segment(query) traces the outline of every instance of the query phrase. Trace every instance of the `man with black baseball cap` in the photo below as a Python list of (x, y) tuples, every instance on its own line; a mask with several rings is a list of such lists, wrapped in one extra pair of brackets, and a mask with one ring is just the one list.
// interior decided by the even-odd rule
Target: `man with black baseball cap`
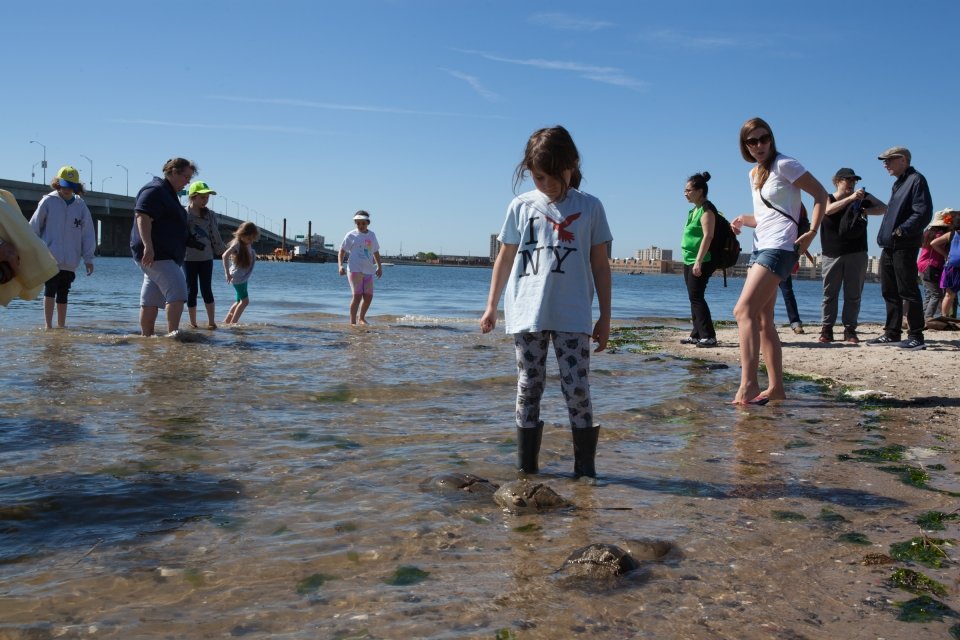
[[(891, 147), (878, 156), (891, 176), (896, 178), (892, 188), (892, 194), (878, 232), (877, 243), (882, 249), (880, 260), (880, 272), (881, 292), (886, 304), (886, 316), (884, 334), (867, 342), (870, 346), (895, 345), (902, 349), (911, 350), (925, 349), (923, 332), (924, 322), (922, 299), (918, 282), (917, 260), (924, 230), (931, 220), (933, 212), (932, 201), (926, 179), (911, 166), (911, 153), (906, 147)], [(905, 311), (908, 324), (908, 338), (900, 342), (902, 318)]]

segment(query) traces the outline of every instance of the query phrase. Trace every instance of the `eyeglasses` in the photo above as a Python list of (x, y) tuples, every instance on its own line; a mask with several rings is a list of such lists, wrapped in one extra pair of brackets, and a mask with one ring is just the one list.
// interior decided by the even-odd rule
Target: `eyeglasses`
[(745, 138), (744, 143), (749, 147), (755, 147), (761, 144), (769, 144), (773, 137), (769, 134), (764, 134), (757, 138)]

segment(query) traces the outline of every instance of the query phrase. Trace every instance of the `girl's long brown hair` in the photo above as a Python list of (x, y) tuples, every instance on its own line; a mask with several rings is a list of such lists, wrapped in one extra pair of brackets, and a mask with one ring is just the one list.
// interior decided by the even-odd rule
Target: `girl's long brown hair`
[[(561, 201), (566, 197), (566, 193), (569, 188), (579, 189), (582, 178), (579, 153), (570, 133), (562, 126), (558, 125), (553, 127), (540, 129), (534, 132), (529, 138), (523, 158), (515, 170), (514, 187), (515, 192), (527, 173), (535, 169), (561, 182), (563, 191), (557, 201)], [(566, 183), (561, 175), (566, 169), (571, 171), (570, 183)]]
[[(256, 225), (252, 222), (247, 221), (242, 223), (235, 231), (231, 243), (231, 250), (235, 245), (238, 249), (234, 255), (234, 261), (237, 267), (245, 269), (250, 267), (253, 261), (249, 247), (254, 242), (259, 238), (260, 232)], [(248, 239), (246, 243), (242, 242), (241, 238)]]
[(765, 183), (769, 176), (771, 168), (775, 160), (778, 153), (775, 138), (771, 127), (766, 121), (759, 117), (755, 117), (746, 121), (742, 126), (740, 131), (739, 142), (742, 157), (748, 162), (755, 163), (756, 159), (751, 155), (745, 141), (749, 134), (756, 129), (761, 128), (766, 129), (771, 138), (769, 155), (765, 162), (757, 166), (753, 181), (755, 188), (759, 191)]

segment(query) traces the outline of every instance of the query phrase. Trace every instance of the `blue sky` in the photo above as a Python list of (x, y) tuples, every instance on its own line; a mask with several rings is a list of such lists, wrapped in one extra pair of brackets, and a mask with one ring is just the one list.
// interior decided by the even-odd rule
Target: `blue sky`
[(61, 164), (76, 165), (88, 187), (124, 194), (128, 169), (131, 196), (172, 155), (191, 157), (201, 168), (199, 177), (224, 196), (212, 199), (213, 208), (278, 229), (286, 217), (290, 236), (306, 232), (307, 221), (330, 242), (339, 243), (357, 209), (369, 210), (384, 254), (427, 252), (485, 255), (512, 196), (512, 173), (532, 130), (559, 123), (571, 130), (583, 158), (584, 189), (603, 200), (615, 238), (613, 256), (627, 257), (652, 244), (677, 251), (688, 205), (681, 194), (687, 176), (703, 169), (711, 171), (710, 198), (729, 217), (749, 210), (748, 165), (739, 155), (736, 136), (743, 121), (758, 114), (772, 124), (781, 151), (797, 158), (828, 188), (836, 168), (854, 167), (868, 190), (886, 200), (892, 181), (875, 156), (888, 146), (905, 145), (914, 153), (914, 164), (929, 180), (935, 208), (960, 207), (957, 160), (960, 50), (956, 35), (960, 6), (949, 2), (716, 2), (428, 0), (275, 1), (53, 2), (11, 4), (4, 9), (5, 32), (0, 47), (7, 71), (8, 96), (3, 109), (4, 152), (0, 158), (0, 177), (29, 181), (32, 167), (47, 151), (48, 180)]

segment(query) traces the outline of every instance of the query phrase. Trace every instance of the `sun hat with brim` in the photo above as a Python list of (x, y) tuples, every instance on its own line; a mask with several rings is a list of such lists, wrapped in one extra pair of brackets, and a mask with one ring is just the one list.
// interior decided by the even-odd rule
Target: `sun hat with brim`
[(60, 168), (57, 173), (57, 177), (59, 181), (59, 185), (62, 187), (78, 190), (81, 188), (80, 179), (78, 170), (71, 166), (67, 165)]
[(951, 226), (953, 218), (959, 213), (951, 208), (946, 208), (934, 213), (931, 223), (927, 227), (942, 226), (947, 227)]
[(217, 195), (217, 192), (209, 188), (209, 186), (204, 181), (195, 181), (190, 186), (188, 190), (188, 196), (201, 195), (207, 194), (212, 195)]
[(890, 148), (885, 151), (878, 156), (878, 160), (883, 160), (896, 157), (910, 156), (910, 152), (907, 148), (898, 146)]

